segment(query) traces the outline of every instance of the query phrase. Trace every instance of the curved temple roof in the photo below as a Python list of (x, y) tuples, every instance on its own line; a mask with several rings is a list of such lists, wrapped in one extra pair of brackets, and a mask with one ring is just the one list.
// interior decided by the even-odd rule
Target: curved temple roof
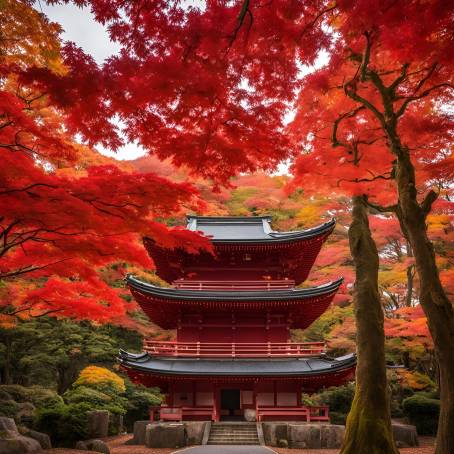
[(225, 311), (256, 311), (277, 310), (288, 317), (291, 328), (299, 328), (304, 329), (325, 312), (342, 282), (342, 279), (317, 287), (300, 289), (294, 288), (279, 290), (218, 291), (200, 290), (184, 290), (172, 288), (163, 288), (142, 282), (131, 276), (127, 276), (127, 282), (132, 294), (143, 310), (150, 319), (164, 329), (171, 329), (176, 328), (181, 312), (198, 312), (219, 313)]
[(159, 287), (139, 280), (129, 274), (126, 278), (127, 284), (133, 289), (147, 295), (161, 299), (203, 301), (276, 301), (306, 299), (329, 294), (334, 293), (338, 290), (343, 281), (343, 278), (316, 287), (304, 288), (294, 288), (275, 290), (253, 290), (231, 291), (189, 290)]
[(319, 226), (306, 230), (286, 232), (278, 232), (271, 230), (271, 216), (243, 217), (213, 217), (187, 216), (187, 229), (193, 231), (200, 231), (210, 238), (213, 243), (268, 243), (285, 242), (309, 239), (332, 231), (336, 223), (335, 218)]
[(120, 350), (119, 359), (122, 366), (150, 374), (179, 376), (253, 376), (294, 376), (300, 378), (306, 376), (335, 373), (348, 369), (353, 369), (356, 364), (356, 354), (351, 354), (334, 359), (323, 356), (317, 357), (290, 359), (275, 361), (241, 359), (229, 360), (198, 360), (154, 358), (147, 353), (133, 354)]

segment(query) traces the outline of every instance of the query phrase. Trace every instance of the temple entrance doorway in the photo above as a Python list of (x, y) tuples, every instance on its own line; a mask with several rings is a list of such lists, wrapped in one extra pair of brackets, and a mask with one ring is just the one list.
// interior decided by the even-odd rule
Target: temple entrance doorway
[(221, 420), (228, 421), (243, 420), (243, 415), (241, 410), (241, 406), (240, 389), (220, 389), (220, 398)]

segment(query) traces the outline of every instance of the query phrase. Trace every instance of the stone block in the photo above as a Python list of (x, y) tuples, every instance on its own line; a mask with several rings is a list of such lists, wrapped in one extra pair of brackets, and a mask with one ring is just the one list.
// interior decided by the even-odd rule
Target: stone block
[(184, 421), (185, 433), (185, 445), (201, 445), (206, 424), (208, 424), (204, 421)]
[(345, 430), (345, 426), (339, 425), (327, 425), (321, 425), (321, 448), (334, 449), (340, 448), (342, 444), (344, 436)]
[(109, 410), (94, 410), (88, 412), (88, 434), (91, 439), (104, 438), (108, 436), (109, 420)]
[(141, 421), (136, 421), (134, 422), (133, 431), (133, 438), (127, 441), (126, 444), (129, 445), (143, 445), (145, 444), (145, 440), (146, 426), (151, 423), (150, 422), (149, 420), (139, 420)]
[(289, 443), (291, 448), (298, 448), (317, 449), (321, 449), (321, 434), (320, 425), (310, 424), (289, 424), (288, 427)]
[(417, 431), (415, 426), (392, 422), (392, 427), (394, 439), (396, 443), (399, 447), (411, 447), (418, 446), (419, 444), (417, 436)]
[(265, 443), (266, 445), (273, 446), (278, 446), (280, 440), (284, 440), (282, 439), (288, 440), (288, 424), (280, 422), (263, 422), (262, 427)]
[(154, 448), (177, 448), (185, 446), (185, 428), (183, 423), (151, 423), (146, 426), (145, 444), (147, 447)]

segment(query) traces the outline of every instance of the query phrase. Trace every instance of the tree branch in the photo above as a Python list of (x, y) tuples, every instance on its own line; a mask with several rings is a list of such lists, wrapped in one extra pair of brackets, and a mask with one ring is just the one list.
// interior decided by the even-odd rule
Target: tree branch
[(437, 199), (439, 195), (438, 193), (432, 190), (430, 190), (427, 194), (424, 199), (421, 203), (420, 205), (421, 209), (424, 214), (425, 218), (430, 212), (433, 204)]

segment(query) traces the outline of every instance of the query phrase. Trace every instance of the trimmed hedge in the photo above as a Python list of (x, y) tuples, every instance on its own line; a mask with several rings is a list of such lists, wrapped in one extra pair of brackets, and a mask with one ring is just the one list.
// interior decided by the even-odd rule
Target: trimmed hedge
[(404, 412), (409, 418), (410, 422), (416, 426), (419, 435), (435, 435), (437, 431), (440, 406), (440, 401), (437, 399), (429, 398), (422, 394), (416, 394), (413, 396), (408, 398), (403, 401), (403, 408)]
[(49, 409), (45, 409), (39, 410), (34, 426), (37, 430), (48, 434), (51, 438), (53, 445), (67, 447), (73, 447), (76, 442), (88, 438), (88, 433), (87, 412), (91, 410), (91, 405), (84, 403), (63, 405)]

